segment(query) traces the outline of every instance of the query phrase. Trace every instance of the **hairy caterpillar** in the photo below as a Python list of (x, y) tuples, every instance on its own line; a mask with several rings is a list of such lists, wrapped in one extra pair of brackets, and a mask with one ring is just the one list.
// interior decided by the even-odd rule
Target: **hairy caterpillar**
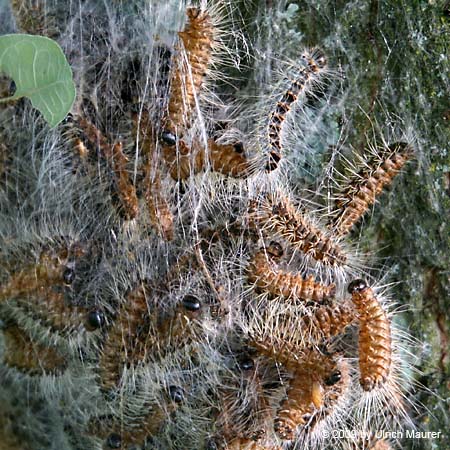
[(312, 275), (304, 279), (303, 274), (286, 272), (278, 268), (273, 260), (281, 256), (283, 252), (282, 247), (276, 243), (271, 243), (268, 247), (257, 252), (251, 260), (247, 269), (247, 275), (248, 281), (269, 294), (276, 296), (296, 298), (304, 300), (311, 300), (319, 302), (333, 297), (335, 293), (335, 284), (324, 285), (315, 281)]
[(38, 263), (27, 267), (12, 275), (7, 283), (0, 287), (0, 301), (8, 301), (4, 312), (18, 320), (22, 315), (34, 317), (44, 325), (50, 327), (52, 331), (61, 332), (71, 332), (85, 324), (87, 310), (83, 307), (67, 304), (64, 291), (69, 289), (76, 279), (75, 270), (77, 258), (81, 258), (85, 254), (85, 250), (79, 242), (55, 251), (46, 250), (41, 253)]
[(44, 11), (45, 4), (45, 0), (11, 0), (11, 7), (19, 29), (24, 32), (35, 35), (41, 35), (50, 37), (55, 34), (55, 30), (49, 30), (48, 19)]
[(322, 51), (318, 49), (314, 49), (302, 56), (306, 62), (306, 67), (300, 70), (296, 78), (292, 81), (290, 86), (279, 100), (276, 107), (270, 115), (267, 129), (269, 146), (270, 148), (269, 159), (265, 167), (266, 172), (271, 172), (277, 168), (281, 159), (282, 139), (283, 124), (289, 111), (302, 93), (309, 89), (311, 84), (317, 81), (322, 72), (326, 67), (326, 58)]
[(371, 205), (375, 203), (376, 199), (382, 192), (385, 186), (389, 185), (405, 164), (412, 156), (412, 147), (408, 144), (403, 142), (399, 142), (389, 146), (387, 150), (368, 161), (362, 161), (363, 167), (358, 170), (358, 166), (352, 169), (353, 175), (346, 181), (346, 185), (342, 187), (336, 201), (337, 210), (333, 218), (331, 225), (339, 235), (346, 235), (363, 215), (367, 212)]
[(386, 381), (390, 373), (392, 356), (391, 349), (391, 329), (390, 320), (380, 304), (373, 290), (362, 280), (355, 280), (349, 284), (348, 289), (352, 296), (352, 300), (358, 312), (359, 326), (359, 357), (360, 379), (361, 386), (365, 391), (369, 391), (382, 384)]
[(96, 420), (91, 421), (89, 425), (88, 433), (105, 439), (104, 450), (117, 449), (126, 450), (132, 446), (143, 446), (147, 438), (154, 436), (158, 433), (172, 413), (177, 409), (184, 400), (185, 396), (184, 390), (180, 386), (170, 385), (165, 393), (164, 406), (157, 403), (146, 405), (145, 410), (145, 414), (127, 419), (125, 423), (112, 417), (102, 417)]
[(219, 144), (211, 138), (208, 142), (210, 163), (213, 171), (219, 172), (225, 175), (237, 178), (244, 178), (250, 174), (250, 165), (245, 155), (242, 143), (238, 142), (234, 144)]
[(290, 364), (291, 378), (287, 391), (287, 397), (281, 403), (275, 417), (274, 426), (276, 432), (282, 440), (293, 440), (299, 426), (309, 425), (320, 417), (326, 416), (332, 412), (333, 407), (346, 390), (349, 380), (348, 369), (344, 361), (340, 359), (338, 355), (322, 354), (316, 351), (305, 354), (303, 358), (296, 362), (292, 360)]
[(207, 150), (196, 138), (190, 148), (183, 139), (177, 142), (177, 151), (175, 155), (169, 147), (163, 145), (163, 155), (166, 162), (169, 166), (169, 173), (174, 180), (184, 180), (204, 169), (206, 160), (208, 159), (212, 170), (235, 178), (246, 178), (251, 172), (251, 165), (243, 153), (242, 144), (238, 142), (234, 144), (219, 144), (213, 139), (208, 139), (207, 144)]
[(78, 122), (85, 133), (89, 141), (94, 145), (99, 147), (104, 157), (110, 165), (114, 175), (116, 190), (121, 205), (120, 212), (127, 220), (131, 220), (137, 217), (139, 210), (138, 201), (135, 187), (130, 178), (127, 169), (128, 159), (123, 152), (123, 146), (121, 142), (117, 142), (111, 145), (103, 135), (100, 130), (86, 119), (80, 116)]
[(115, 321), (108, 331), (106, 339), (102, 347), (99, 364), (99, 372), (101, 380), (101, 385), (104, 390), (110, 390), (116, 387), (119, 382), (125, 365), (133, 365), (136, 361), (135, 354), (143, 352), (142, 347), (145, 346), (145, 336), (148, 331), (148, 318), (147, 291), (144, 285), (140, 285), (129, 293), (126, 298), (126, 301), (122, 303)]
[[(174, 219), (168, 202), (162, 191), (161, 184), (160, 170), (155, 150), (154, 135), (153, 128), (149, 122), (148, 113), (145, 113), (143, 123), (139, 129), (142, 150), (146, 160), (143, 168), (144, 176), (144, 195), (147, 205), (151, 224), (164, 239), (169, 241), (173, 239), (174, 235)], [(135, 119), (135, 126), (138, 124)]]
[(215, 31), (212, 20), (208, 12), (195, 7), (188, 7), (186, 13), (188, 18), (188, 22), (184, 30), (178, 33), (182, 43), (182, 48), (178, 57), (178, 61), (174, 61), (175, 67), (170, 82), (169, 102), (167, 115), (163, 121), (164, 132), (181, 137), (194, 107), (210, 62), (214, 40)]
[(58, 353), (55, 348), (43, 346), (39, 343), (33, 341), (23, 328), (19, 327), (17, 324), (11, 323), (6, 326), (3, 330), (3, 334), (5, 338), (5, 352), (4, 363), (8, 366), (30, 375), (58, 374), (65, 369), (67, 363), (63, 356)]
[(146, 360), (158, 360), (172, 350), (187, 344), (193, 337), (190, 323), (200, 312), (201, 304), (197, 298), (189, 295), (185, 296), (182, 301), (173, 312), (163, 315), (156, 313), (156, 317), (150, 314), (148, 303), (149, 289), (147, 285), (141, 285), (129, 293), (119, 312), (115, 322), (109, 331), (106, 341), (103, 346), (99, 367), (102, 386), (104, 390), (110, 390), (117, 386), (125, 366), (131, 367)]
[(254, 211), (251, 215), (252, 220), (267, 230), (276, 233), (289, 243), (293, 248), (298, 250), (328, 266), (341, 266), (347, 263), (348, 257), (336, 241), (333, 236), (325, 233), (312, 224), (307, 217), (298, 210), (292, 203), (289, 198), (282, 196), (279, 199), (272, 195), (266, 194), (261, 201), (255, 201), (253, 207)]
[(331, 338), (340, 334), (344, 331), (347, 326), (354, 322), (355, 318), (355, 313), (351, 304), (347, 303), (342, 303), (344, 304), (325, 305), (313, 310), (311, 314), (306, 315), (302, 317), (300, 323), (301, 323), (300, 328), (307, 331), (309, 340), (312, 342)]

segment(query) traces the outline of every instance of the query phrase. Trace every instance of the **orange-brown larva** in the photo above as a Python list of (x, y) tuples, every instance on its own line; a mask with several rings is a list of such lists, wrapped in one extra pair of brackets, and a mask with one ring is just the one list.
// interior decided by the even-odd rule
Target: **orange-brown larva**
[(332, 413), (335, 406), (348, 387), (349, 378), (347, 365), (334, 355), (322, 354), (316, 351), (308, 353), (299, 361), (292, 361), (288, 367), (291, 377), (287, 390), (287, 396), (281, 403), (277, 411), (274, 423), (275, 432), (283, 440), (294, 440), (299, 426), (314, 425), (316, 420), (320, 419)]
[(331, 224), (336, 233), (340, 235), (344, 235), (350, 232), (353, 227), (375, 202), (377, 197), (382, 193), (384, 187), (392, 183), (393, 179), (412, 156), (412, 147), (408, 144), (403, 142), (399, 142), (389, 146), (387, 150), (381, 154), (378, 158), (365, 162), (362, 168), (348, 179), (346, 185), (341, 188), (336, 204), (337, 210)]
[(337, 303), (329, 306), (327, 305), (321, 306), (315, 310), (309, 315), (304, 316), (301, 320), (301, 328), (307, 332), (311, 342), (318, 341), (331, 338), (344, 332), (345, 328), (354, 322), (356, 318), (356, 315), (353, 306), (349, 303), (345, 303), (341, 304)]
[(374, 292), (363, 280), (355, 280), (349, 284), (348, 290), (352, 295), (352, 300), (357, 310), (359, 322), (359, 359), (360, 381), (362, 388), (366, 391), (370, 391), (386, 382), (389, 376), (391, 369), (392, 354), (391, 343), (391, 326), (389, 318), (381, 305)]
[(11, 275), (9, 281), (0, 288), (0, 301), (13, 301), (24, 314), (34, 316), (45, 325), (56, 331), (66, 332), (81, 327), (84, 321), (85, 308), (77, 306), (73, 306), (66, 303), (64, 291), (54, 289), (58, 287), (69, 289), (74, 280), (75, 275), (74, 266), (75, 262), (70, 259), (76, 259), (84, 254), (84, 250), (79, 244), (75, 244), (70, 247), (59, 249), (55, 251), (42, 251), (38, 263), (29, 266)]
[(137, 217), (139, 210), (138, 201), (135, 187), (130, 178), (127, 167), (128, 163), (128, 159), (123, 152), (123, 146), (121, 142), (117, 142), (111, 145), (101, 131), (85, 118), (79, 117), (78, 122), (89, 140), (92, 144), (98, 146), (101, 151), (103, 156), (108, 162), (114, 175), (115, 184), (116, 188), (116, 192), (119, 198), (120, 206), (119, 211), (127, 220), (131, 220)]
[(265, 195), (261, 201), (255, 203), (253, 209), (252, 218), (264, 229), (278, 234), (294, 248), (310, 256), (314, 259), (328, 266), (341, 266), (346, 264), (347, 260), (347, 255), (331, 235), (328, 235), (312, 224), (309, 219), (298, 210), (287, 197), (277, 199), (270, 195)]
[(137, 362), (135, 355), (145, 353), (145, 341), (149, 326), (147, 298), (147, 291), (144, 285), (140, 285), (127, 295), (126, 301), (122, 303), (115, 321), (112, 325), (109, 330), (102, 348), (99, 364), (99, 372), (101, 380), (101, 385), (104, 390), (110, 390), (115, 388), (121, 379), (123, 369), (125, 365), (132, 365)]
[(148, 113), (145, 113), (140, 127), (140, 135), (142, 151), (146, 160), (143, 167), (144, 177), (144, 194), (150, 218), (150, 223), (165, 240), (169, 241), (173, 239), (174, 235), (174, 218), (168, 201), (161, 188), (161, 176), (158, 158), (157, 158), (154, 132), (149, 120)]
[(281, 155), (282, 146), (281, 139), (283, 124), (292, 106), (298, 99), (298, 97), (308, 89), (312, 81), (318, 77), (319, 73), (325, 69), (326, 65), (326, 59), (321, 50), (316, 49), (312, 52), (305, 55), (307, 66), (299, 71), (298, 75), (291, 83), (289, 87), (277, 103), (276, 107), (270, 115), (268, 127), (268, 139), (270, 148), (269, 159), (264, 169), (268, 172), (275, 170), (278, 166), (282, 156)]
[(183, 45), (179, 52), (178, 59), (174, 62), (175, 66), (170, 83), (169, 102), (167, 115), (163, 121), (163, 129), (172, 133), (176, 136), (182, 137), (184, 129), (188, 126), (190, 114), (194, 108), (211, 60), (215, 31), (212, 20), (208, 12), (195, 7), (189, 7), (186, 12), (188, 20), (184, 30), (178, 33)]
[(217, 144), (214, 140), (210, 139), (208, 142), (209, 153), (209, 157), (212, 170), (235, 178), (244, 178), (250, 174), (250, 164), (244, 153), (243, 147), (240, 142), (233, 144)]
[(53, 347), (46, 347), (39, 343), (32, 340), (25, 330), (13, 323), (8, 325), (3, 329), (3, 333), (5, 340), (5, 348), (4, 363), (8, 366), (30, 375), (59, 374), (65, 369), (67, 362)]
[(335, 293), (335, 284), (325, 285), (316, 281), (312, 275), (306, 278), (302, 274), (287, 272), (279, 268), (273, 260), (279, 255), (279, 250), (276, 245), (272, 244), (265, 249), (262, 249), (255, 254), (248, 265), (247, 272), (247, 278), (250, 283), (254, 283), (257, 288), (273, 296), (279, 296), (287, 298), (295, 298), (305, 300), (311, 300), (319, 302), (333, 297)]

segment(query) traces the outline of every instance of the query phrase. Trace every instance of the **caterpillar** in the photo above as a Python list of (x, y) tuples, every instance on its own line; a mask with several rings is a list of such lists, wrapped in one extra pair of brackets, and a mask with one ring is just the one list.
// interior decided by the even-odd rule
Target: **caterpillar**
[(99, 365), (102, 390), (109, 391), (115, 388), (121, 379), (124, 366), (132, 367), (139, 363), (150, 359), (155, 361), (160, 359), (169, 352), (188, 344), (194, 335), (189, 323), (200, 313), (202, 303), (195, 297), (187, 294), (174, 311), (167, 315), (160, 315), (156, 312), (156, 318), (150, 315), (147, 299), (149, 290), (147, 285), (140, 285), (129, 293), (119, 312), (117, 319), (108, 333), (107, 339), (103, 346)]
[(301, 318), (299, 327), (308, 337), (308, 342), (320, 342), (342, 334), (347, 327), (355, 321), (355, 314), (353, 306), (349, 303), (345, 303), (341, 304), (325, 305), (314, 310), (309, 314), (304, 316)]
[(193, 323), (201, 314), (202, 304), (197, 297), (188, 294), (184, 296), (182, 300), (173, 311), (168, 314), (159, 315), (156, 320), (157, 324), (153, 327), (154, 333), (149, 333), (145, 344), (145, 348), (142, 348), (139, 358), (146, 358), (155, 361), (160, 359), (172, 351), (179, 349), (189, 344), (195, 337), (197, 331)]
[(54, 251), (46, 250), (41, 253), (37, 264), (31, 265), (19, 271), (11, 276), (9, 282), (0, 287), (0, 301), (8, 301), (6, 306), (8, 314), (15, 317), (26, 316), (32, 316), (55, 332), (66, 333), (79, 329), (86, 324), (86, 317), (87, 311), (84, 307), (66, 304), (65, 293), (76, 280), (76, 260), (87, 254), (85, 249), (80, 243), (76, 243), (67, 248), (61, 248)]
[(247, 280), (258, 288), (274, 296), (279, 296), (287, 298), (296, 298), (304, 300), (310, 300), (318, 302), (332, 298), (335, 294), (336, 287), (334, 284), (326, 285), (316, 282), (312, 275), (305, 279), (301, 273), (291, 273), (279, 269), (273, 260), (280, 257), (283, 253), (283, 249), (279, 244), (272, 242), (268, 247), (257, 252), (251, 260), (247, 268)]
[(208, 139), (209, 157), (212, 170), (235, 178), (246, 178), (251, 172), (250, 164), (245, 155), (243, 146), (241, 142), (237, 142), (233, 144), (218, 144), (214, 139)]
[(362, 280), (358, 279), (349, 284), (348, 289), (352, 296), (352, 300), (357, 310), (359, 322), (359, 356), (360, 384), (365, 391), (370, 391), (386, 382), (390, 373), (392, 356), (391, 347), (391, 328), (390, 321), (386, 313), (383, 309), (373, 290)]
[(23, 32), (30, 34), (51, 37), (57, 34), (55, 29), (49, 27), (48, 18), (45, 13), (45, 0), (11, 0), (11, 8), (17, 23), (19, 29)]
[(124, 423), (112, 417), (101, 417), (96, 420), (92, 420), (88, 428), (88, 433), (105, 439), (104, 446), (104, 450), (117, 449), (126, 450), (132, 446), (144, 446), (146, 439), (157, 434), (163, 426), (165, 422), (185, 400), (185, 394), (183, 389), (179, 386), (172, 385), (167, 388), (164, 400), (164, 406), (158, 403), (150, 404), (145, 407), (145, 413), (137, 417), (133, 417), (129, 419)]
[(190, 148), (184, 140), (177, 141), (177, 152), (174, 154), (172, 150), (167, 146), (163, 146), (163, 156), (167, 164), (169, 164), (169, 173), (174, 180), (183, 180), (199, 172), (204, 169), (206, 160), (208, 160), (212, 170), (234, 178), (246, 178), (251, 172), (251, 165), (249, 161), (243, 153), (243, 148), (242, 143), (238, 142), (231, 144), (219, 144), (213, 139), (208, 139), (207, 144), (208, 151), (200, 144), (198, 140), (195, 140)]
[(30, 265), (23, 269), (11, 275), (9, 280), (4, 285), (0, 286), (0, 301), (11, 300), (21, 298), (41, 298), (43, 293), (47, 294), (49, 289), (55, 286), (69, 286), (74, 281), (74, 264), (69, 260), (72, 258), (78, 258), (84, 255), (85, 251), (81, 245), (77, 243), (68, 248), (61, 248), (54, 251), (42, 251), (37, 264)]
[(103, 135), (99, 129), (83, 117), (79, 117), (78, 122), (86, 135), (91, 144), (99, 147), (102, 153), (103, 157), (107, 160), (111, 167), (114, 177), (116, 189), (120, 204), (119, 212), (124, 216), (126, 220), (131, 220), (137, 217), (139, 210), (138, 201), (135, 187), (130, 178), (127, 169), (128, 159), (123, 152), (123, 144), (120, 142), (111, 145)]
[(118, 384), (121, 378), (123, 369), (125, 365), (132, 365), (137, 362), (136, 353), (142, 354), (145, 350), (145, 335), (148, 333), (149, 325), (147, 297), (148, 294), (145, 286), (141, 284), (130, 292), (128, 294), (125, 302), (122, 303), (117, 315), (116, 319), (109, 330), (105, 341), (102, 347), (99, 363), (99, 372), (102, 389), (106, 391), (114, 389)]
[(346, 265), (348, 258), (344, 251), (338, 244), (332, 235), (328, 235), (312, 224), (309, 219), (296, 208), (288, 197), (282, 196), (276, 198), (272, 195), (266, 194), (261, 200), (253, 202), (251, 218), (253, 220), (264, 229), (276, 233), (291, 245), (293, 248), (302, 252), (325, 265), (333, 267)]
[(189, 7), (186, 11), (188, 21), (183, 31), (178, 32), (184, 52), (180, 51), (177, 57), (178, 61), (173, 61), (174, 69), (171, 76), (167, 116), (163, 119), (163, 141), (169, 145), (174, 145), (175, 136), (181, 137), (184, 129), (194, 108), (211, 60), (212, 50), (214, 45), (215, 31), (211, 17), (208, 12), (195, 7)]
[(282, 447), (275, 444), (266, 444), (254, 441), (250, 439), (238, 438), (225, 445), (225, 447), (221, 447), (221, 449), (226, 450), (282, 450)]
[(393, 179), (401, 170), (408, 160), (412, 158), (413, 150), (411, 146), (404, 142), (398, 142), (388, 146), (387, 150), (368, 161), (363, 161), (363, 167), (358, 170), (358, 167), (352, 168), (353, 175), (348, 178), (345, 185), (341, 188), (336, 201), (336, 211), (330, 224), (338, 235), (344, 235), (350, 232), (353, 227), (369, 209), (375, 202), (377, 197), (382, 193), (384, 187), (392, 183)]
[(163, 145), (162, 150), (162, 154), (165, 161), (169, 168), (169, 173), (172, 178), (177, 181), (187, 179), (193, 174), (200, 172), (204, 168), (206, 157), (204, 147), (195, 139), (191, 147), (188, 146), (184, 140), (180, 139), (174, 143), (176, 151), (172, 148), (166, 145)]
[(300, 70), (296, 78), (291, 83), (289, 87), (284, 93), (277, 103), (276, 107), (270, 114), (267, 128), (269, 149), (270, 147), (269, 158), (264, 169), (268, 172), (271, 172), (277, 168), (281, 159), (282, 139), (283, 124), (287, 116), (293, 105), (297, 102), (300, 95), (308, 90), (313, 83), (317, 82), (326, 67), (326, 58), (323, 52), (319, 49), (313, 49), (302, 56), (306, 63), (306, 67)]
[(5, 340), (5, 350), (4, 363), (8, 366), (30, 375), (60, 374), (66, 367), (67, 363), (63, 356), (59, 354), (55, 348), (50, 347), (46, 347), (34, 341), (27, 335), (26, 330), (14, 323), (10, 323), (3, 329), (3, 333)]
[(344, 361), (339, 359), (338, 355), (322, 354), (316, 351), (305, 354), (303, 358), (296, 362), (292, 360), (290, 365), (291, 377), (287, 391), (286, 397), (281, 403), (277, 411), (274, 423), (274, 429), (280, 439), (289, 441), (294, 440), (297, 430), (301, 426), (312, 425), (315, 421), (332, 413), (334, 407), (347, 388), (349, 382), (348, 369)]
[[(156, 157), (153, 128), (149, 121), (148, 113), (145, 112), (139, 131), (142, 151), (146, 159), (143, 169), (144, 175), (144, 195), (150, 218), (150, 223), (163, 238), (168, 241), (172, 240), (174, 236), (174, 218), (169, 203), (163, 194), (161, 187), (161, 182), (160, 171)], [(135, 118), (135, 128), (137, 128), (137, 118)]]

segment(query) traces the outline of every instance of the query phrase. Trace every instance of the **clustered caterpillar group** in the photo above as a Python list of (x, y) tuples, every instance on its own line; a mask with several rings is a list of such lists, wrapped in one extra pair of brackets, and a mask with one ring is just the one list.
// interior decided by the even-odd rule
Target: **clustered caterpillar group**
[[(0, 133), (13, 161), (9, 182), (0, 198), (2, 248), (0, 282), (0, 310), (2, 322), (2, 370), (18, 387), (28, 383), (36, 402), (45, 394), (48, 409), (61, 413), (51, 433), (65, 435), (67, 449), (126, 449), (259, 450), (369, 448), (349, 438), (327, 439), (327, 430), (338, 429), (370, 433), (400, 429), (408, 420), (407, 381), (402, 367), (401, 342), (386, 300), (370, 272), (354, 262), (364, 257), (352, 247), (352, 229), (413, 154), (413, 143), (400, 141), (367, 158), (355, 157), (353, 175), (344, 179), (326, 206), (331, 211), (328, 221), (312, 210), (287, 182), (290, 157), (288, 115), (300, 106), (307, 115), (306, 96), (314, 96), (333, 61), (317, 48), (303, 52), (295, 78), (287, 82), (284, 93), (271, 108), (269, 117), (242, 107), (234, 120), (218, 132), (219, 113), (227, 108), (212, 74), (226, 45), (226, 3), (203, 2), (185, 7), (185, 26), (179, 18), (171, 40), (159, 36), (161, 21), (150, 7), (147, 19), (156, 29), (150, 42), (135, 39), (136, 51), (131, 56), (106, 33), (97, 37), (94, 2), (81, 8), (80, 17), (69, 21), (58, 37), (65, 43), (74, 25), (86, 26), (87, 42), (80, 37), (81, 51), (70, 49), (74, 71), (83, 66), (78, 76), (80, 91), (72, 117), (51, 132), (24, 103), (2, 107)], [(143, 67), (123, 76), (123, 70), (137, 54)], [(7, 129), (5, 121), (22, 116), (23, 131)], [(136, 89), (136, 104), (125, 92), (124, 83)], [(35, 435), (43, 436), (45, 428), (35, 417)], [(250, 116), (254, 121), (249, 130), (241, 123)], [(118, 16), (127, 14), (116, 4)], [(93, 65), (88, 50), (96, 53)], [(115, 24), (126, 28), (126, 19)], [(118, 57), (117, 68), (110, 62)]]

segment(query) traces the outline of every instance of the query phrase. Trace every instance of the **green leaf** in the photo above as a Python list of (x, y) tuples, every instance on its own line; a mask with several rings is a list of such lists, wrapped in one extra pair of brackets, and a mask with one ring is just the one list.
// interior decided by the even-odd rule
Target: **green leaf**
[(0, 35), (0, 71), (14, 80), (17, 89), (13, 97), (0, 99), (0, 103), (25, 97), (30, 99), (33, 106), (41, 112), (48, 123), (53, 127), (63, 120), (70, 110), (75, 98), (75, 87), (72, 76), (72, 71), (59, 45), (54, 41), (46, 37), (23, 34)]

